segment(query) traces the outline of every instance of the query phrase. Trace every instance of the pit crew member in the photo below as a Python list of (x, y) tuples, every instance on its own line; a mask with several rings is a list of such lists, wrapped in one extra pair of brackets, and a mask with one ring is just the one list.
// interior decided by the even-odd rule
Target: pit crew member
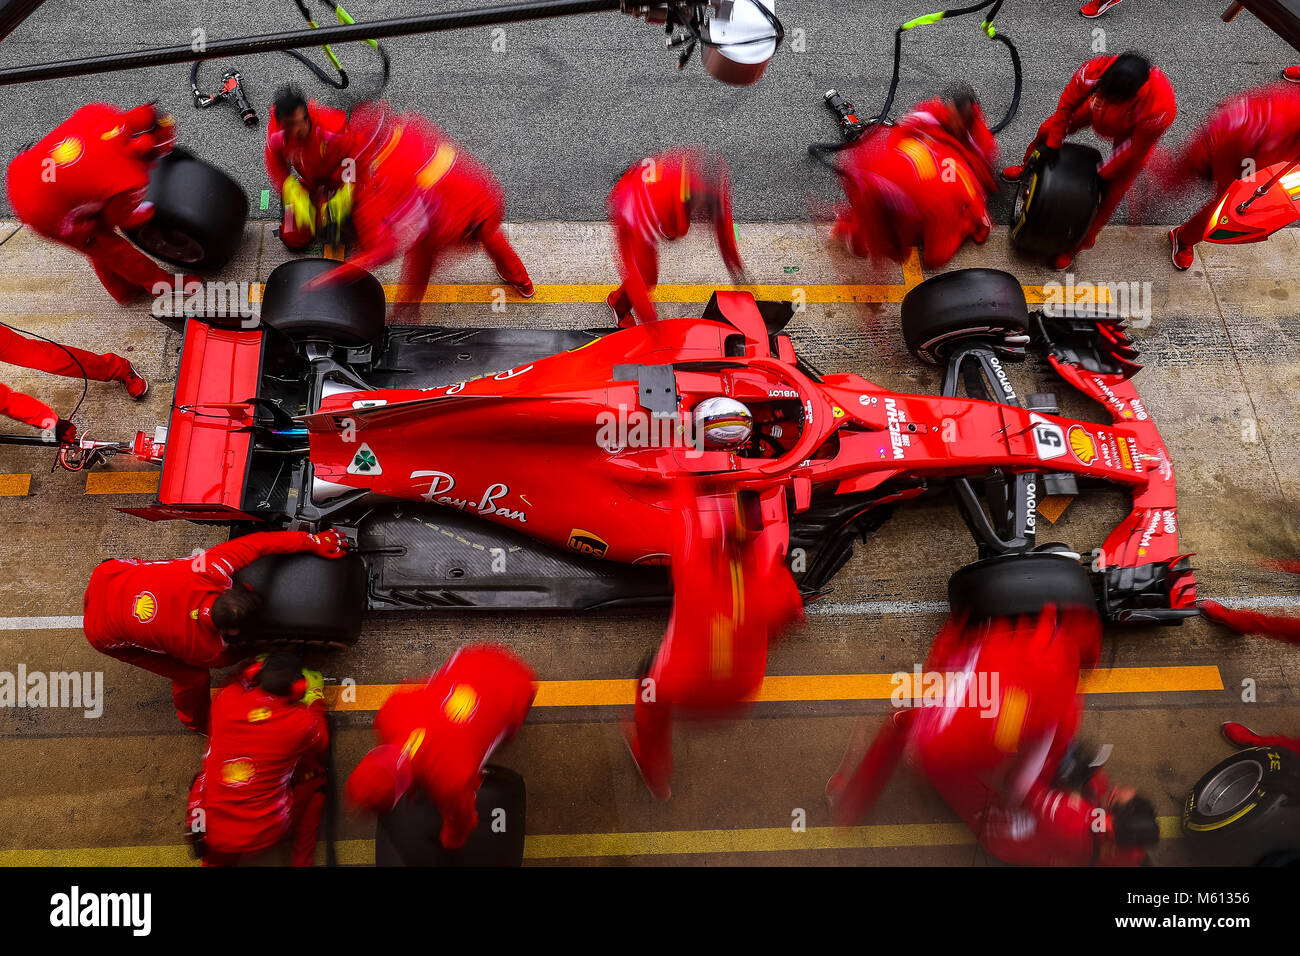
[(483, 778), (481, 769), (497, 746), (517, 733), (528, 713), (536, 692), (535, 674), (524, 661), (500, 645), (479, 644), (462, 647), (419, 689), (399, 692), (390, 697), (377, 714), (373, 730), (381, 743), (366, 755), (347, 781), (346, 793), (352, 804), (380, 815), (392, 809), (411, 786), (422, 789), (441, 814), (440, 842), (445, 849), (455, 850), (465, 845), (479, 822), (474, 803)]
[(1275, 84), (1245, 92), (1222, 103), (1187, 143), (1164, 177), (1168, 186), (1175, 187), (1199, 180), (1212, 182), (1215, 195), (1183, 225), (1170, 231), (1173, 265), (1180, 270), (1187, 270), (1194, 262), (1194, 246), (1203, 239), (1223, 193), (1235, 181), (1248, 172), (1300, 157), (1300, 91)]
[[(95, 354), (88, 351), (22, 335), (6, 324), (0, 323), (0, 362), (74, 378), (84, 376), (89, 380), (122, 382), (132, 400), (142, 399), (148, 391), (148, 383), (125, 358), (113, 353)], [(0, 414), (40, 429), (49, 430), (61, 441), (73, 441), (76, 436), (76, 428), (72, 423), (60, 418), (49, 406), (29, 396), (15, 391), (0, 383)]]
[(345, 553), (345, 539), (336, 531), (315, 534), (293, 531), (252, 533), (186, 557), (168, 561), (106, 560), (92, 574), (84, 596), (84, 630), (91, 645), (104, 654), (173, 680), (173, 698), (178, 718), (186, 728), (206, 734), (210, 709), (209, 669), (234, 664), (240, 657), (238, 642), (246, 638), (262, 607), (262, 598), (245, 585), (233, 583), (234, 574), (265, 555), (305, 552), (336, 559)]
[(279, 232), (280, 239), (292, 251), (302, 250), (311, 244), (320, 228), (329, 223), (337, 240), (339, 230), (351, 214), (354, 181), (348, 173), (351, 148), (347, 130), (347, 114), (342, 110), (307, 101), (296, 87), (286, 86), (278, 89), (272, 108), (264, 152), (264, 159), (270, 182), (281, 198), (284, 212)]
[(840, 177), (849, 205), (839, 211), (832, 236), (856, 256), (878, 256), (901, 263), (915, 246), (920, 248), (924, 266), (935, 269), (947, 263), (968, 238), (979, 244), (986, 240), (992, 227), (987, 211), (987, 198), (994, 188), (993, 170), (998, 148), (983, 116), (977, 97), (967, 85), (957, 85), (946, 90), (942, 97), (920, 103), (898, 121), (886, 136), (868, 134), (842, 153)]
[(728, 168), (720, 157), (709, 156), (699, 149), (678, 149), (643, 159), (629, 167), (608, 194), (607, 211), (612, 226), (622, 284), (606, 299), (620, 327), (649, 323), (659, 318), (650, 294), (659, 280), (659, 241), (685, 237), (693, 220), (711, 220), (722, 259), (736, 282), (743, 276), (743, 264), (738, 250), (731, 208)]
[(202, 767), (191, 788), (187, 816), (187, 835), (205, 866), (233, 866), (242, 859), (262, 853), (289, 837), (292, 866), (312, 866), (326, 794), (328, 733), (321, 674), (305, 670), (298, 655), (278, 650), (244, 668), (217, 696), (212, 706), (211, 732)]
[[(732, 494), (730, 502), (709, 502), (711, 507), (702, 506), (698, 490), (684, 479), (678, 482), (674, 512), (678, 517), (672, 561), (673, 609), (664, 638), (638, 683), (634, 725), (627, 734), (631, 755), (653, 797), (663, 802), (671, 797), (673, 717), (681, 713), (733, 716), (743, 711), (759, 689), (764, 676), (769, 643), (803, 620), (803, 608), (797, 586), (784, 562), (786, 538), (774, 532), (784, 526), (776, 523), (765, 531), (754, 499)], [(748, 429), (720, 417), (715, 424), (721, 438), (705, 434), (706, 446), (723, 439), (738, 445), (749, 439)]]
[[(1056, 257), (1050, 264), (1057, 270), (1068, 268), (1078, 252), (1092, 248), (1102, 228), (1107, 224), (1144, 167), (1154, 147), (1177, 116), (1174, 90), (1163, 72), (1137, 53), (1127, 52), (1117, 56), (1103, 55), (1088, 61), (1075, 72), (1061, 96), (1056, 110), (1041, 126), (1025, 153), (1026, 162), (1037, 149), (1059, 150), (1066, 136), (1086, 127), (1113, 143), (1112, 156), (1097, 169), (1102, 182), (1102, 199), (1091, 226), (1076, 250)], [(1006, 181), (1017, 182), (1023, 171), (1023, 164), (1004, 168), (1002, 175)]]
[(1037, 616), (990, 620), (969, 628), (961, 618), (950, 618), (936, 639), (925, 666), (927, 681), (933, 674), (953, 683), (933, 699), (922, 698), (922, 688), (911, 688), (921, 706), (897, 712), (883, 727), (862, 760), (850, 751), (826, 788), (837, 824), (854, 824), (870, 809), (902, 754), (907, 750), (933, 786), (972, 831), (986, 851), (1005, 862), (1026, 865), (1136, 865), (1159, 836), (1153, 807), (1130, 788), (1113, 787), (1088, 751), (1074, 742), (1083, 707), (1078, 692), (1080, 670), (1095, 665), (1100, 646), (1100, 623), (1093, 609), (1057, 609), (1049, 604)]
[(386, 103), (361, 104), (353, 110), (349, 129), (357, 144), (358, 183), (353, 221), (363, 252), (337, 269), (311, 282), (311, 288), (354, 279), (364, 270), (374, 270), (404, 253), (402, 280), (409, 298), (399, 308), (409, 316), (415, 314), (439, 257), (468, 244), (479, 244), (492, 260), (500, 277), (526, 299), (534, 294), (534, 287), (524, 266), (501, 227), (505, 211), (504, 191), (489, 169), (419, 113), (392, 114)]
[[(153, 216), (154, 206), (145, 199), (152, 162), (172, 151), (175, 135), (173, 120), (147, 104), (126, 111), (107, 103), (94, 103), (80, 108), (36, 144), (18, 154), (9, 164), (7, 185), (10, 202), (18, 218), (38, 234), (85, 254), (103, 285), (119, 304), (125, 305), (161, 284), (173, 287), (173, 278), (116, 231), (143, 226)], [(186, 283), (199, 280), (186, 276)]]

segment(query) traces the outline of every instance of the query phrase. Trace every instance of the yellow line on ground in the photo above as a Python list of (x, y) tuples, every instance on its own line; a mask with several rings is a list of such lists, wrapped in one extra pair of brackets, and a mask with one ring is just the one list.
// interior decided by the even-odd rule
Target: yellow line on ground
[(85, 493), (89, 495), (130, 494), (155, 494), (159, 491), (160, 473), (155, 471), (124, 471), (120, 472), (92, 472), (87, 475)]
[[(613, 833), (527, 835), (524, 856), (530, 860), (816, 850), (969, 845), (975, 843), (972, 833), (961, 823), (942, 823), (885, 825), (849, 827), (815, 827), (799, 833), (788, 827)], [(198, 865), (185, 845), (68, 849), (0, 850), (0, 867), (173, 867)], [(374, 863), (374, 843), (370, 840), (346, 840), (335, 843), (341, 865), (366, 865)], [(1179, 816), (1158, 817), (1161, 839), (1174, 839), (1182, 836)], [(317, 864), (323, 862), (323, 846), (317, 852)]]
[[(911, 675), (903, 671), (905, 680), (900, 683), (890, 674), (767, 676), (755, 700), (763, 702), (874, 700), (891, 699), (897, 687), (902, 693), (910, 693)], [(1095, 672), (1081, 680), (1080, 691), (1091, 694), (1178, 692), (1222, 690), (1223, 686), (1218, 666), (1189, 666), (1115, 668)], [(631, 679), (539, 681), (534, 707), (597, 706), (631, 706), (635, 703), (636, 681)], [(394, 693), (403, 687), (412, 688), (417, 685), (385, 684), (362, 684), (344, 688), (332, 686), (326, 688), (326, 699), (331, 709), (341, 711), (375, 711)]]
[(9, 497), (25, 496), (29, 493), (32, 475), (28, 474), (0, 474), (0, 496)]

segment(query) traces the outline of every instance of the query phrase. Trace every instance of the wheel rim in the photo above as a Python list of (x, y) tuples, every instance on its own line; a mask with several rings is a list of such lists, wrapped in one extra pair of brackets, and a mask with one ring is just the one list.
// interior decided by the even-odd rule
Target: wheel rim
[(1243, 805), (1262, 780), (1264, 772), (1262, 765), (1253, 759), (1232, 764), (1217, 774), (1204, 786), (1198, 803), (1203, 813), (1214, 816), (1230, 812)]
[(201, 261), (205, 254), (203, 247), (191, 237), (178, 230), (147, 224), (138, 231), (136, 238), (137, 243), (150, 252), (161, 258), (191, 264)]

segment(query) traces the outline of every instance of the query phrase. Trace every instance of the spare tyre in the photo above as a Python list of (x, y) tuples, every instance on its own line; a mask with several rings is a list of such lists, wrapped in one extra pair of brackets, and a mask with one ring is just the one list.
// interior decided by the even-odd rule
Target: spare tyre
[(1215, 865), (1251, 865), (1261, 862), (1273, 852), (1300, 847), (1300, 756), (1285, 748), (1253, 747), (1241, 750), (1212, 767), (1193, 787), (1184, 804), (1182, 826), (1188, 837), (1195, 839), (1196, 862)]
[(260, 314), (262, 323), (285, 332), (294, 341), (320, 341), (349, 348), (377, 345), (384, 332), (386, 303), (383, 287), (373, 275), (364, 272), (357, 280), (308, 291), (303, 287), (313, 279), (338, 267), (338, 261), (315, 257), (290, 260), (276, 267), (267, 278)]
[(262, 557), (235, 575), (235, 580), (248, 586), (264, 599), (261, 617), (246, 639), (254, 643), (307, 643), (346, 647), (355, 644), (361, 633), (363, 616), (367, 606), (367, 568), (359, 556), (352, 554), (330, 560), (307, 552)]
[(218, 271), (229, 262), (241, 243), (249, 206), (248, 199), (241, 187), (224, 172), (181, 149), (175, 149), (157, 163), (151, 175), (146, 198), (156, 206), (153, 216), (146, 224), (130, 232), (131, 240), (146, 253), (194, 273)]
[(1013, 247), (1026, 254), (1046, 259), (1074, 252), (1092, 224), (1101, 199), (1101, 181), (1096, 172), (1103, 156), (1095, 148), (1076, 143), (1065, 143), (1051, 162), (1043, 161), (1037, 153), (1030, 157), (1020, 178), (1012, 211), (1010, 237)]
[(1008, 334), (1027, 334), (1030, 327), (1028, 308), (1023, 288), (1017, 278), (1002, 270), (975, 268), (947, 272), (925, 280), (907, 293), (901, 306), (901, 323), (905, 344), (913, 355), (927, 363), (942, 364), (959, 341), (971, 339), (1001, 340)]
[(1087, 607), (1097, 611), (1096, 596), (1088, 573), (1075, 557), (1049, 552), (1032, 552), (996, 556), (971, 563), (959, 569), (950, 578), (948, 589), (949, 603), (954, 613), (965, 612), (972, 621), (990, 618), (1038, 614), (1047, 603), (1061, 607)]

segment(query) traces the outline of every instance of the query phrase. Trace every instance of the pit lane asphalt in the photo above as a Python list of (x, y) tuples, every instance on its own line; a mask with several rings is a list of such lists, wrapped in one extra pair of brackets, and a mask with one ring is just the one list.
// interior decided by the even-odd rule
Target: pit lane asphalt
[[(818, 0), (776, 0), (788, 37), (759, 85), (740, 89), (724, 86), (705, 75), (697, 59), (680, 74), (658, 28), (614, 12), (389, 40), (393, 77), (385, 95), (401, 109), (420, 108), (491, 165), (507, 190), (510, 220), (601, 221), (608, 189), (629, 163), (672, 144), (699, 143), (722, 151), (732, 164), (738, 220), (796, 222), (821, 217), (836, 191), (831, 175), (807, 162), (806, 145), (834, 138), (834, 123), (820, 102), (824, 90), (837, 87), (871, 117), (883, 103), (891, 72), (894, 29), (936, 4), (907, 0), (844, 4)], [(1075, 0), (1011, 0), (995, 22), (1021, 49), (1026, 79), (1020, 113), (1000, 138), (1005, 156), (1019, 156), (1078, 65), (1099, 51), (1143, 50), (1167, 72), (1178, 93), (1180, 114), (1165, 143), (1181, 142), (1217, 101), (1231, 92), (1271, 81), (1300, 55), (1247, 13), (1228, 25), (1219, 20), (1225, 0), (1185, 0), (1176, 4), (1129, 0), (1095, 21), (1081, 18)], [(0, 45), (0, 67), (189, 43), (199, 28), (212, 40), (303, 27), (290, 0), (174, 0), (163, 6), (135, 0), (105, 0), (91, 5), (50, 0)], [(130, 105), (154, 99), (177, 117), (181, 143), (237, 176), (254, 202), (267, 185), (261, 157), (263, 129), (244, 129), (231, 106), (199, 112), (192, 106), (186, 64), (7, 87), (0, 96), (0, 157), (8, 158), (90, 100)], [(982, 96), (992, 122), (1003, 114), (1011, 98), (1012, 71), (1005, 50), (982, 37), (976, 15), (908, 32), (895, 115), (956, 79), (968, 80)], [(339, 51), (355, 75), (353, 88), (336, 94), (282, 53), (208, 62), (200, 74), (205, 92), (216, 88), (224, 70), (237, 65), (263, 122), (276, 85), (292, 79), (323, 102), (345, 105), (377, 85), (372, 60), (359, 47)], [(361, 20), (412, 15), (408, 0), (353, 0), (346, 6)], [(1196, 202), (1153, 198), (1145, 222), (1179, 222)], [(419, 13), (487, 5), (469, 0), (424, 0)], [(995, 211), (1006, 221), (1006, 200)]]
[[(94, 720), (68, 710), (0, 710), (0, 863), (184, 861), (180, 840), (185, 794), (203, 746), (175, 722), (165, 681), (93, 653), (76, 627), (48, 628), (19, 618), (76, 617), (89, 570), (106, 556), (173, 557), (220, 540), (225, 531), (183, 523), (150, 524), (113, 509), (149, 503), (150, 494), (85, 494), (86, 476), (50, 470), (46, 453), (0, 446), (0, 474), (30, 475), (28, 495), (0, 499), (1, 670), (104, 672), (104, 713)], [(659, 806), (646, 793), (621, 744), (618, 706), (539, 706), (500, 760), (526, 775), (530, 857), (539, 862), (654, 865), (678, 863), (985, 865), (988, 861), (924, 783), (901, 771), (863, 830), (831, 830), (821, 792), (856, 727), (875, 728), (891, 709), (886, 699), (813, 700), (808, 692), (791, 701), (759, 703), (750, 719), (679, 727), (673, 801)], [(1182, 542), (1195, 557), (1202, 594), (1242, 599), (1297, 596), (1294, 579), (1262, 567), (1269, 558), (1297, 558), (1295, 517), (1300, 351), (1293, 336), (1297, 232), (1287, 231), (1256, 247), (1204, 247), (1192, 272), (1173, 273), (1161, 230), (1115, 228), (1078, 265), (1077, 281), (1150, 281), (1152, 325), (1133, 330), (1147, 366), (1136, 381), (1169, 447), (1178, 477)], [(1083, 730), (1091, 740), (1116, 745), (1110, 773), (1152, 798), (1170, 834), (1187, 788), (1229, 750), (1216, 735), (1220, 720), (1239, 719), (1262, 731), (1286, 731), (1300, 724), (1300, 672), (1292, 649), (1259, 639), (1229, 639), (1196, 620), (1175, 629), (1111, 630), (1102, 661), (1135, 681), (1123, 692), (1090, 695)], [(807, 628), (773, 650), (770, 675), (890, 674), (919, 664), (940, 621), (947, 575), (976, 552), (953, 507), (936, 502), (901, 509), (836, 578), (832, 612), (811, 614)], [(373, 615), (357, 648), (315, 660), (330, 678), (377, 686), (425, 675), (467, 640), (500, 640), (524, 654), (545, 682), (627, 678), (661, 634), (664, 617), (651, 614), (533, 615)], [(754, 282), (806, 288), (810, 305), (789, 328), (799, 352), (826, 371), (856, 371), (890, 388), (933, 394), (939, 377), (906, 355), (898, 328), (898, 295), (919, 272), (866, 268), (827, 248), (823, 229), (806, 225), (741, 225), (740, 246)], [(98, 286), (83, 260), (22, 230), (0, 248), (0, 319), (59, 340), (128, 354), (154, 384), (142, 404), (126, 402), (118, 386), (92, 383), (78, 420), (94, 435), (117, 438), (165, 421), (175, 380), (180, 338), (149, 318), (147, 304), (118, 310)], [(616, 282), (604, 225), (521, 223), (509, 228), (544, 298), (585, 298), (577, 303), (511, 301), (503, 314), (473, 302), (427, 303), (426, 323), (580, 328), (607, 324), (601, 296), (572, 286)], [(1040, 538), (1094, 548), (1126, 509), (1122, 494), (1081, 496)], [(664, 283), (705, 285), (726, 273), (703, 233), (665, 250)], [(258, 223), (221, 279), (260, 282), (285, 255), (266, 224)], [(1000, 229), (983, 249), (967, 248), (952, 266), (1005, 266), (1031, 287), (1062, 277), (1011, 257)], [(5, 382), (39, 396), (66, 414), (80, 394), (81, 383), (6, 367)], [(1209, 667), (1223, 689), (1159, 690), (1132, 667)], [(456, 299), (458, 289), (494, 282), (490, 264), (476, 253), (439, 273), (433, 298)], [(1067, 413), (1099, 420), (1101, 414), (1035, 366), (1011, 369), (1018, 391), (1055, 390)], [(369, 712), (337, 714), (339, 770), (349, 772), (369, 743)], [(373, 826), (349, 817), (340, 829), (345, 860), (366, 861)], [(1189, 862), (1189, 842), (1170, 838), (1155, 851), (1158, 864)], [(1257, 682), (1259, 703), (1239, 700), (1245, 679)], [(697, 313), (701, 303), (662, 306), (664, 315)], [(790, 830), (797, 809), (806, 811), (807, 833)], [(119, 459), (105, 474), (119, 474), (131, 465)]]

